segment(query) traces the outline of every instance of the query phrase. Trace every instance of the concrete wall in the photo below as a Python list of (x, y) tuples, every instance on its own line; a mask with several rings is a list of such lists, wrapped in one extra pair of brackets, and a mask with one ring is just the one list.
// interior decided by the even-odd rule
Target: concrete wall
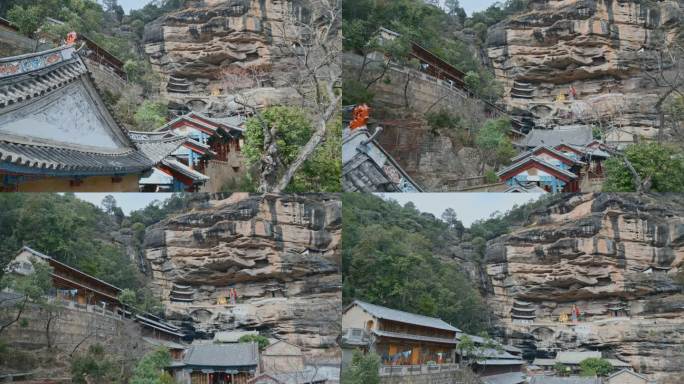
[(372, 316), (366, 312), (359, 306), (355, 305), (347, 310), (343, 315), (342, 320), (342, 329), (356, 328), (361, 329), (365, 329), (369, 321), (372, 321), (373, 323), (372, 329), (378, 329), (378, 321)]

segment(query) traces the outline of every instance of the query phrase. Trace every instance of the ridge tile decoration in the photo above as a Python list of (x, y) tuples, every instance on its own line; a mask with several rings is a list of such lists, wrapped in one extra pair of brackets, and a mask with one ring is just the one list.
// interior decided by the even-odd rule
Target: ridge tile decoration
[[(20, 60), (13, 61), (6, 63), (0, 64), (0, 78), (34, 71), (40, 69), (50, 66), (63, 61), (64, 59), (61, 51), (59, 52), (54, 52), (35, 57), (32, 57)], [(71, 51), (66, 54), (70, 57), (71, 55)]]
[(72, 46), (63, 46), (58, 48), (36, 53), (0, 59), (0, 191), (53, 192), (75, 191), (88, 192), (138, 192), (139, 180), (186, 141), (185, 137), (171, 134), (157, 135), (129, 131), (122, 126), (107, 108), (78, 49)]

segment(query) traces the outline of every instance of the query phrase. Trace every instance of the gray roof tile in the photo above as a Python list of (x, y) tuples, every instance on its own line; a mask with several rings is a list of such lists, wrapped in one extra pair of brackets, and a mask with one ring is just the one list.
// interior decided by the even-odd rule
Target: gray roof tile
[(461, 331), (457, 328), (452, 326), (439, 318), (430, 317), (397, 310), (356, 300), (352, 305), (356, 304), (373, 316), (382, 319), (388, 320), (438, 329), (459, 332)]
[(236, 367), (257, 366), (259, 357), (257, 343), (232, 343), (230, 344), (199, 344), (191, 346), (187, 351), (183, 361), (186, 365), (212, 367)]

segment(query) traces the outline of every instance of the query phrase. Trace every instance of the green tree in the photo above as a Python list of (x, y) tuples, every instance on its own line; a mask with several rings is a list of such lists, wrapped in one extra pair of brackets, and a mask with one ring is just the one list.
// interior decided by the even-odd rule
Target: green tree
[(265, 336), (259, 335), (245, 335), (240, 337), (238, 341), (241, 343), (250, 343), (254, 342), (258, 344), (259, 350), (263, 350), (267, 347), (269, 346), (269, 340)]
[[(673, 146), (661, 145), (654, 142), (649, 143), (635, 144), (631, 145), (625, 149), (624, 154), (634, 168), (643, 183), (650, 184), (650, 192), (684, 192), (684, 151)], [(605, 163), (606, 179), (602, 189), (607, 192), (635, 192), (636, 188), (634, 176), (620, 155), (608, 159)]]
[(559, 376), (564, 377), (569, 376), (572, 372), (571, 368), (568, 366), (560, 362), (556, 362), (553, 367), (553, 371)]
[(16, 5), (11, 9), (10, 9), (7, 15), (9, 21), (19, 29), (20, 33), (30, 36), (39, 28), (43, 21), (43, 13), (39, 7), (35, 6), (30, 6), (24, 7), (20, 5)]
[(506, 118), (501, 118), (497, 119), (491, 119), (486, 121), (481, 129), (477, 133), (475, 140), (476, 147), (480, 150), (482, 161), (482, 172), (484, 172), (484, 168), (487, 163), (496, 167), (500, 164), (508, 162), (516, 153), (508, 136), (508, 132), (510, 128), (510, 120)]
[(165, 124), (168, 113), (168, 109), (166, 103), (162, 102), (157, 102), (146, 100), (142, 104), (137, 110), (134, 115), (134, 120), (137, 126), (137, 128), (143, 131), (151, 131)]
[(144, 356), (138, 363), (134, 370), (133, 375), (130, 380), (130, 384), (164, 384), (173, 383), (173, 380), (169, 381), (170, 379), (167, 373), (162, 370), (171, 364), (171, 355), (167, 348), (160, 348)]
[(605, 377), (609, 375), (613, 372), (613, 367), (611, 363), (601, 358), (589, 358), (580, 362), (580, 370), (582, 376), (596, 376)]
[[(260, 173), (268, 172), (268, 179), (273, 185), (295, 161), (301, 148), (308, 142), (313, 133), (311, 122), (303, 110), (295, 107), (275, 106), (266, 109), (258, 116), (248, 119), (245, 125), (245, 144), (243, 148), (243, 152), (249, 164), (254, 167), (261, 166)], [(312, 157), (301, 166), (286, 190), (291, 192), (317, 190), (322, 191), (339, 191), (340, 187), (341, 165), (341, 120), (333, 121), (327, 132), (325, 143), (317, 148)], [(275, 139), (275, 145), (278, 156), (274, 164), (268, 164), (269, 169), (264, 168), (262, 159), (267, 153), (271, 153), (275, 148), (264, 148), (264, 129), (268, 129), (270, 133)]]
[(358, 350), (353, 351), (352, 361), (349, 366), (341, 372), (341, 384), (380, 384), (380, 379), (379, 373), (381, 362), (380, 357), (376, 354), (372, 352), (365, 354)]
[[(4, 275), (0, 281), (0, 291), (7, 290), (20, 296), (15, 299), (7, 300), (8, 307), (13, 308), (14, 312), (4, 311), (0, 316), (0, 334), (12, 325), (22, 320), (22, 316), (27, 306), (31, 303), (47, 307), (51, 307), (47, 300), (46, 296), (52, 287), (52, 269), (47, 263), (36, 260), (33, 264), (33, 272), (25, 276), (12, 274)], [(50, 327), (48, 322), (47, 331), (49, 337)], [(48, 337), (48, 346), (50, 346), (50, 340)]]
[(71, 363), (70, 370), (73, 383), (78, 384), (86, 384), (92, 382), (106, 384), (118, 382), (118, 376), (119, 370), (116, 364), (105, 352), (103, 346), (99, 344), (89, 346), (87, 353), (78, 354), (71, 359)]

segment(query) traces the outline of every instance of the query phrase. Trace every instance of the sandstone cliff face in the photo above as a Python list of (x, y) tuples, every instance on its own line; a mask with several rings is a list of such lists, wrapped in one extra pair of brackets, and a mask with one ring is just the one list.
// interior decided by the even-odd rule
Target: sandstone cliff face
[[(303, 346), (307, 355), (314, 359), (333, 359), (337, 357), (336, 339), (340, 329), (341, 301), (341, 285), (339, 244), (341, 232), (341, 203), (337, 195), (276, 195), (250, 196), (246, 194), (233, 194), (229, 198), (207, 201), (190, 212), (164, 220), (146, 231), (145, 254), (152, 273), (152, 288), (163, 298), (167, 317), (202, 339), (218, 331), (241, 330), (258, 330), (263, 334)], [(234, 287), (239, 296), (237, 305), (222, 301)], [(192, 298), (188, 301), (179, 302), (171, 297)]]
[[(641, 196), (630, 194), (590, 194), (567, 197), (535, 217), (532, 224), (489, 242), (486, 255), (486, 281), (488, 300), (502, 327), (502, 337), (525, 349), (529, 357), (547, 356), (557, 350), (602, 350), (604, 356), (628, 362), (635, 370), (642, 372), (661, 382), (675, 382), (682, 377), (684, 357), (684, 294), (675, 279), (684, 264), (684, 199), (680, 196)], [(578, 325), (559, 323), (561, 313), (569, 313), (574, 303), (585, 316)], [(532, 307), (534, 319), (526, 321), (512, 319), (515, 308)]]
[[(302, 18), (307, 18), (307, 9), (301, 0), (197, 0), (188, 1), (185, 8), (165, 16), (146, 26), (144, 38), (145, 49), (154, 68), (162, 78), (162, 95), (176, 105), (200, 112), (223, 113), (240, 107), (231, 100), (236, 92), (244, 91), (251, 101), (262, 105), (280, 102), (294, 96), (292, 90), (288, 88), (287, 74), (288, 62), (279, 46), (283, 44), (283, 32), (292, 24), (284, 22), (292, 13)], [(288, 29), (287, 34), (295, 32)]]
[[(622, 129), (609, 133), (607, 140), (617, 142), (631, 142), (634, 134), (653, 138), (657, 133), (658, 119), (654, 107), (660, 91), (641, 71), (642, 57), (647, 57), (652, 51), (655, 43), (672, 39), (674, 30), (682, 18), (682, 0), (669, 0), (646, 3), (638, 0), (533, 0), (528, 12), (513, 17), (491, 28), (488, 35), (488, 55), (497, 77), (504, 84), (507, 91), (505, 102), (521, 115), (530, 114), (538, 125), (547, 127), (582, 122), (587, 123), (610, 120)], [(560, 93), (568, 94), (572, 85), (577, 91), (576, 100), (554, 101)]]

